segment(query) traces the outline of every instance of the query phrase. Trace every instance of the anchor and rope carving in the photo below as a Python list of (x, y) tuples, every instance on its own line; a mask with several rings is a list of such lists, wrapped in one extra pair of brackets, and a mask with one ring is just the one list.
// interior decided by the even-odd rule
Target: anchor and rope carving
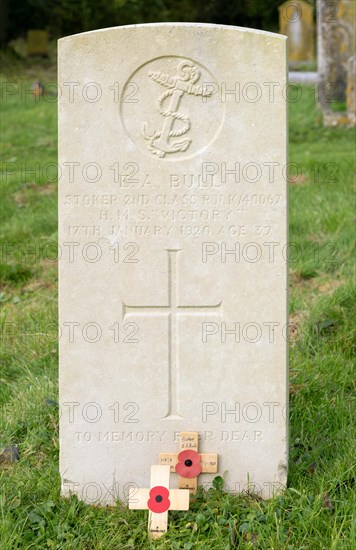
[[(157, 109), (165, 119), (161, 130), (156, 130), (149, 134), (147, 128), (147, 122), (143, 123), (142, 128), (142, 136), (147, 142), (147, 147), (152, 153), (160, 158), (164, 158), (168, 154), (187, 150), (191, 143), (192, 139), (184, 139), (180, 141), (170, 139), (181, 137), (188, 133), (191, 127), (191, 120), (188, 116), (178, 111), (181, 100), (184, 94), (199, 96), (206, 98), (212, 95), (212, 91), (201, 85), (196, 85), (200, 78), (201, 73), (197, 66), (187, 60), (183, 60), (178, 64), (176, 76), (171, 76), (158, 71), (149, 71), (148, 75), (151, 79), (168, 88), (168, 89), (160, 95), (156, 102)], [(175, 121), (179, 121), (184, 125), (179, 129), (174, 129)], [(171, 99), (169, 104), (165, 109), (164, 102), (170, 97)]]

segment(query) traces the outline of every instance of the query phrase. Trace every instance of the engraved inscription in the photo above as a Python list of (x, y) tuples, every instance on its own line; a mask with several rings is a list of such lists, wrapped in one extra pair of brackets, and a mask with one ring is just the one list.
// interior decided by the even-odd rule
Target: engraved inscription
[(204, 316), (208, 313), (215, 313), (221, 311), (222, 302), (212, 305), (187, 305), (183, 306), (179, 305), (179, 281), (178, 256), (181, 250), (168, 250), (168, 305), (129, 305), (123, 302), (123, 320), (129, 314), (139, 315), (164, 316), (168, 318), (168, 389), (169, 393), (168, 400), (168, 411), (164, 418), (166, 420), (171, 420), (184, 419), (179, 410), (178, 400), (179, 382), (179, 334), (178, 319), (180, 315), (189, 316)]
[[(148, 149), (154, 154), (161, 158), (170, 153), (174, 153), (187, 150), (191, 143), (191, 139), (177, 140), (172, 140), (171, 138), (181, 137), (188, 133), (191, 127), (191, 120), (188, 116), (178, 111), (182, 97), (186, 94), (205, 97), (210, 97), (213, 91), (195, 84), (200, 80), (201, 73), (197, 66), (190, 61), (186, 60), (179, 63), (177, 69), (177, 75), (173, 76), (157, 71), (148, 71), (148, 77), (169, 89), (160, 95), (156, 102), (156, 105), (160, 113), (164, 118), (162, 129), (149, 134), (147, 130), (147, 122), (143, 123), (142, 130), (143, 137), (147, 142)], [(173, 129), (176, 121), (181, 121), (181, 127), (177, 129)], [(164, 109), (164, 101), (171, 97), (168, 107)]]

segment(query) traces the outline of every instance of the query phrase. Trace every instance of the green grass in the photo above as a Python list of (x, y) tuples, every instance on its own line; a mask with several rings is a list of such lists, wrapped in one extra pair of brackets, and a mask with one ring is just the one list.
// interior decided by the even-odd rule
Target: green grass
[[(53, 173), (49, 177), (40, 169), (31, 174), (21, 172), (21, 163), (34, 170), (56, 161), (56, 103), (27, 96), (21, 99), (21, 85), (30, 86), (35, 70), (32, 66), (18, 84), (18, 92), (3, 103), (2, 152), (2, 247), (1, 267), (2, 339), (0, 447), (18, 446), (19, 461), (0, 460), (0, 549), (52, 549), (101, 550), (150, 548), (195, 549), (351, 549), (356, 547), (353, 512), (356, 508), (355, 490), (353, 408), (355, 391), (353, 371), (355, 287), (353, 283), (353, 130), (323, 129), (311, 87), (305, 87), (300, 101), (290, 104), (290, 162), (299, 165), (298, 173), (291, 169), (290, 196), (290, 240), (293, 244), (290, 260), (290, 312), (293, 331), (290, 353), (290, 460), (288, 487), (282, 496), (265, 501), (251, 495), (233, 496), (222, 492), (219, 477), (207, 493), (200, 492), (188, 512), (171, 512), (169, 533), (157, 543), (149, 543), (146, 532), (147, 514), (122, 508), (100, 509), (85, 505), (74, 498), (66, 501), (59, 496), (58, 445), (56, 302), (57, 274), (52, 245), (57, 239), (56, 188)], [(46, 81), (46, 70), (40, 67), (41, 79)], [(46, 255), (46, 243), (52, 252)]]

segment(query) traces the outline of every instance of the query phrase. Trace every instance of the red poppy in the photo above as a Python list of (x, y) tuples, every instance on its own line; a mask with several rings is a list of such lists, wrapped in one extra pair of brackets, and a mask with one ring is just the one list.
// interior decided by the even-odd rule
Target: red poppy
[(194, 478), (198, 476), (202, 472), (202, 468), (200, 464), (201, 458), (200, 454), (193, 450), (184, 450), (178, 454), (178, 462), (175, 467), (176, 472), (182, 477), (187, 478)]
[(150, 490), (149, 494), (150, 498), (147, 503), (149, 510), (156, 513), (162, 513), (168, 510), (171, 504), (169, 498), (169, 490), (162, 486), (156, 486)]

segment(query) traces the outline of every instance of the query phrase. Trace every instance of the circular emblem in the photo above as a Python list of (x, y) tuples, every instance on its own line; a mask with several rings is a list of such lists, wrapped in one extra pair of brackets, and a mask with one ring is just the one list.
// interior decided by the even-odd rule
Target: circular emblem
[(157, 159), (180, 160), (197, 155), (213, 142), (220, 130), (224, 116), (224, 105), (221, 101), (220, 86), (210, 71), (194, 60), (177, 56), (156, 58), (139, 67), (130, 77), (124, 86), (120, 104), (120, 112), (123, 125), (130, 139), (135, 145)]

